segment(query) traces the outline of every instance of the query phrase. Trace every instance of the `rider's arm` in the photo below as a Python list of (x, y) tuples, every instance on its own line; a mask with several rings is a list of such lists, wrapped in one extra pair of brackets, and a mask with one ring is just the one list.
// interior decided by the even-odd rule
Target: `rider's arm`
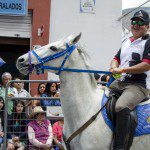
[(131, 73), (136, 74), (142, 73), (150, 70), (150, 40), (148, 40), (145, 45), (145, 48), (143, 53), (143, 57), (141, 63), (138, 64), (130, 67), (123, 68), (123, 72), (127, 73)]
[(130, 73), (137, 74), (145, 72), (150, 70), (150, 64), (146, 62), (142, 62), (134, 66), (130, 67), (123, 68), (123, 71), (121, 72)]
[(141, 62), (138, 64), (133, 66), (122, 68), (117, 68), (117, 66), (120, 62), (120, 55), (121, 51), (119, 50), (112, 62), (111, 65), (111, 67), (113, 67), (111, 70), (111, 72), (115, 74), (118, 73), (129, 73), (136, 74), (143, 73), (150, 70), (150, 39), (146, 42), (145, 46)]
[(120, 67), (119, 66), (119, 64), (117, 60), (115, 59), (114, 58), (111, 62), (110, 67), (111, 69), (116, 68)]
[(116, 68), (118, 68), (120, 64), (120, 57), (121, 49), (120, 49), (117, 54), (116, 54), (114, 58), (111, 62), (110, 67), (111, 69)]

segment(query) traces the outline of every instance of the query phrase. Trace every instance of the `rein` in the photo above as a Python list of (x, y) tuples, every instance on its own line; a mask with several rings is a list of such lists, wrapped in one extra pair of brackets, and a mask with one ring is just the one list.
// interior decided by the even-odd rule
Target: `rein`
[[(42, 73), (43, 75), (44, 71), (45, 70), (50, 70), (59, 71), (55, 74), (59, 75), (61, 72), (62, 71), (72, 72), (81, 73), (90, 73), (107, 74), (111, 74), (111, 72), (107, 71), (90, 70), (82, 69), (78, 69), (64, 68), (65, 63), (66, 61), (74, 50), (76, 49), (76, 45), (69, 46), (67, 42), (66, 46), (67, 48), (62, 51), (52, 55), (42, 58), (39, 56), (37, 54), (34, 50), (30, 51), (28, 51), (28, 57), (29, 69), (29, 73), (33, 73), (32, 72), (34, 68), (32, 65), (31, 56), (31, 52), (32, 52), (39, 62), (39, 64), (35, 65), (36, 73), (38, 74)], [(45, 63), (58, 58), (64, 55), (65, 55), (66, 53), (66, 55), (60, 67), (44, 66)]]
[(71, 150), (70, 143), (72, 140), (73, 139), (79, 134), (83, 131), (96, 119), (98, 115), (108, 103), (108, 100), (100, 109), (100, 110), (94, 115), (85, 123), (78, 129), (73, 133), (70, 135), (68, 139), (67, 140), (64, 134), (63, 135), (63, 139), (66, 146), (67, 150)]

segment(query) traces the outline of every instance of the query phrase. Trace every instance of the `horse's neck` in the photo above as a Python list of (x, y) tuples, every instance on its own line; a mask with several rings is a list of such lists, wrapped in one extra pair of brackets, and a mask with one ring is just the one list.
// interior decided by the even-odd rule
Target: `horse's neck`
[[(71, 130), (75, 130), (73, 129), (77, 127), (74, 127), (75, 124), (79, 126), (84, 123), (93, 115), (97, 112), (100, 107), (100, 102), (98, 96), (98, 95), (96, 92), (97, 89), (95, 85), (95, 82), (92, 76), (86, 73), (72, 73), (62, 72), (60, 77), (61, 85), (61, 97), (62, 107), (65, 118), (65, 124), (67, 121), (68, 126), (72, 128)], [(79, 61), (76, 61), (76, 68), (79, 68), (86, 69), (86, 67), (84, 63), (80, 63), (80, 59)]]

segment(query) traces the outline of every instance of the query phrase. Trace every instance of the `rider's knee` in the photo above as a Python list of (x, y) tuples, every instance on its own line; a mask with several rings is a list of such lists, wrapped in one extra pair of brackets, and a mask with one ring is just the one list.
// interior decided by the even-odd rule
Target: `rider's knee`
[(124, 109), (126, 107), (122, 105), (116, 103), (115, 108), (115, 112), (118, 112)]

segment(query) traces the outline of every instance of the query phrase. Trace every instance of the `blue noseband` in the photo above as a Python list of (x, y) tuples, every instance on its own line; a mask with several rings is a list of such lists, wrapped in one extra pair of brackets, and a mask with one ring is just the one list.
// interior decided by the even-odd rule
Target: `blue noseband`
[[(69, 46), (67, 42), (66, 47), (67, 48), (62, 51), (57, 53), (43, 58), (39, 57), (35, 51), (33, 50), (30, 52), (30, 51), (28, 52), (29, 60), (29, 69), (30, 73), (32, 72), (33, 68), (31, 62), (31, 54), (29, 54), (32, 52), (37, 59), (38, 59), (39, 62), (40, 63), (34, 66), (36, 69), (36, 73), (38, 74), (42, 73), (43, 74), (45, 69), (57, 70), (59, 71), (55, 74), (59, 75), (61, 72), (62, 70), (63, 72), (63, 67), (66, 61), (70, 55), (73, 51), (74, 50), (76, 49), (76, 45)], [(60, 67), (61, 68), (46, 66), (44, 66), (45, 63), (58, 58), (64, 55), (65, 55), (66, 53), (66, 55)]]

